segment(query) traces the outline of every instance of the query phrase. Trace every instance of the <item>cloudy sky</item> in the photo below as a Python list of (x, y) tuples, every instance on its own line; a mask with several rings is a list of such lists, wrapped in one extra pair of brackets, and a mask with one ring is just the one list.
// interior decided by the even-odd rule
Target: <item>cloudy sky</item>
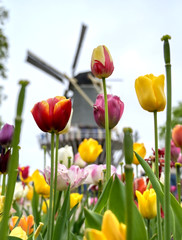
[[(66, 1), (56, 0), (31, 0), (27, 1), (21, 0), (5, 0), (1, 3), (9, 12), (9, 18), (6, 24), (5, 32), (9, 41), (9, 58), (7, 63), (8, 73), (8, 79), (0, 82), (4, 88), (4, 92), (8, 97), (3, 103), (1, 107), (1, 113), (3, 121), (14, 125), (15, 112), (19, 88), (18, 81), (21, 79), (26, 79), (30, 81), (30, 85), (28, 86), (23, 115), (23, 123), (21, 136), (20, 165), (31, 165), (31, 171), (37, 168), (43, 168), (43, 153), (39, 147), (37, 137), (41, 132), (36, 125), (31, 115), (30, 110), (36, 102), (58, 95), (62, 95), (67, 86), (62, 84), (55, 79), (42, 72), (25, 61), (27, 54), (27, 50), (31, 51), (59, 70), (70, 75), (73, 61), (82, 23), (88, 26), (77, 68), (75, 73), (90, 70), (90, 59), (93, 49), (99, 45), (104, 44), (109, 48), (114, 61), (115, 69), (111, 79), (122, 79), (121, 83), (109, 81), (113, 94), (118, 95), (125, 104), (125, 108), (123, 116), (118, 126), (118, 130), (122, 132), (123, 127), (130, 126), (134, 131), (138, 130), (140, 137), (140, 142), (145, 142), (149, 154), (151, 153), (150, 149), (154, 146), (153, 123), (153, 114), (145, 111), (140, 107), (135, 93), (134, 84), (136, 78), (141, 75), (152, 73), (155, 75), (165, 74), (165, 70), (163, 56), (163, 43), (160, 39), (163, 35), (168, 34), (172, 37), (170, 42), (171, 48), (172, 76), (173, 83), (172, 84), (173, 93), (172, 98), (172, 105), (176, 106), (181, 99), (181, 58), (182, 48), (181, 41), (182, 33), (181, 29), (182, 17), (181, 13), (182, 9), (182, 1), (156, 0), (131, 0), (127, 1), (121, 0), (106, 1), (92, 0), (70, 0)], [(158, 125), (165, 123), (166, 112), (158, 113)]]

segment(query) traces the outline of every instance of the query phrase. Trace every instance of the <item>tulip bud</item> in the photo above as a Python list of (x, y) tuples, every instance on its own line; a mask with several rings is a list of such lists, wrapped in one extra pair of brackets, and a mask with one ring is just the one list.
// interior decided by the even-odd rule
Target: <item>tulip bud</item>
[(0, 131), (0, 145), (4, 146), (5, 147), (9, 146), (11, 143), (14, 131), (14, 127), (13, 125), (5, 124), (1, 130)]
[(166, 105), (166, 100), (164, 92), (164, 75), (159, 75), (161, 76), (156, 77), (152, 74), (148, 74), (150, 75), (141, 76), (135, 80), (135, 88), (138, 99), (140, 104), (143, 109), (148, 111), (151, 112), (158, 111), (156, 112), (163, 111)]
[(66, 146), (59, 149), (58, 150), (58, 161), (66, 166), (67, 168), (69, 167), (71, 166), (68, 166), (73, 164), (73, 151), (72, 146), (70, 146), (66, 145)]
[(91, 61), (91, 69), (94, 76), (100, 79), (104, 78), (108, 78), (112, 73), (114, 69), (113, 61), (109, 51), (107, 47), (103, 45), (101, 45), (99, 46), (93, 50)]
[(176, 147), (178, 147), (182, 148), (182, 125), (179, 125), (179, 124), (175, 126), (172, 130), (172, 139)]
[[(120, 99), (118, 96), (114, 96), (110, 94), (107, 95), (108, 107), (108, 112), (109, 124), (109, 128), (111, 129), (115, 127), (119, 121), (123, 113), (124, 109), (124, 104)], [(105, 128), (105, 109), (104, 96), (103, 94), (99, 94), (96, 99), (96, 101), (94, 105), (94, 117), (96, 122), (99, 127)]]
[(89, 139), (83, 139), (85, 140), (81, 142), (78, 148), (78, 152), (79, 152), (81, 157), (84, 161), (88, 163), (92, 163), (96, 161), (97, 158), (103, 150), (101, 145), (99, 145), (99, 143), (95, 140), (91, 138)]
[[(142, 158), (144, 158), (146, 154), (146, 149), (143, 143), (134, 143), (133, 146), (133, 151), (138, 153)], [(138, 159), (137, 159), (135, 154), (133, 154), (133, 163), (136, 165), (140, 164), (139, 163)]]
[(76, 204), (80, 203), (83, 197), (83, 194), (75, 193), (71, 193), (70, 196), (70, 208), (73, 208)]
[(136, 191), (136, 195), (138, 200), (139, 210), (141, 214), (144, 218), (150, 219), (156, 217), (157, 213), (156, 195), (156, 194), (154, 190), (155, 189), (149, 189), (151, 190), (147, 190), (142, 194), (138, 191)]

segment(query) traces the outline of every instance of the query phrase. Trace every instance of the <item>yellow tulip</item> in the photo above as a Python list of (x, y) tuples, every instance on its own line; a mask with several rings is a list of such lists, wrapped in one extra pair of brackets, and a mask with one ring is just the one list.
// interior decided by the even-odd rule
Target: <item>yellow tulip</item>
[(156, 195), (156, 194), (154, 190), (155, 189), (152, 189), (144, 191), (143, 195), (138, 191), (136, 189), (136, 195), (138, 200), (138, 204), (139, 210), (141, 214), (144, 218), (150, 219), (156, 217), (157, 215)]
[(31, 201), (33, 197), (33, 187), (31, 185), (27, 185), (28, 187), (28, 192), (26, 196), (27, 200)]
[(12, 232), (8, 235), (11, 236), (19, 238), (23, 240), (27, 240), (28, 238), (25, 231), (20, 227), (16, 227), (11, 231)]
[(148, 74), (150, 75), (141, 76), (135, 80), (135, 88), (138, 99), (140, 104), (143, 109), (148, 111), (151, 112), (157, 111), (158, 112), (163, 111), (166, 105), (166, 98), (164, 92), (164, 75), (161, 75), (157, 77), (152, 74)]
[(82, 198), (83, 198), (83, 194), (75, 193), (71, 193), (70, 196), (70, 208), (73, 208), (77, 203), (81, 202)]
[(45, 201), (43, 201), (42, 208), (43, 213), (47, 213), (48, 208), (47, 210), (48, 207), (49, 209), (49, 200), (50, 199), (46, 200), (46, 204)]
[(96, 161), (97, 158), (103, 150), (101, 145), (99, 145), (98, 141), (95, 140), (91, 138), (89, 139), (84, 139), (79, 146), (78, 151), (79, 152), (81, 157), (84, 161), (88, 163), (92, 163)]
[(4, 208), (5, 196), (0, 196), (0, 220), (1, 222), (2, 218)]
[[(142, 158), (144, 158), (146, 154), (146, 149), (143, 143), (134, 143), (133, 146), (133, 151), (138, 153)], [(138, 159), (136, 157), (134, 153), (133, 156), (133, 164), (138, 165), (139, 163)]]
[(102, 224), (101, 231), (94, 229), (86, 229), (85, 234), (85, 240), (112, 240), (110, 239), (117, 240), (126, 240), (126, 225), (122, 223), (119, 223), (119, 222), (114, 214), (109, 210), (107, 210), (104, 214)]
[(33, 174), (32, 175), (33, 180), (34, 182), (35, 190), (38, 194), (43, 195), (45, 196), (43, 197), (48, 197), (50, 193), (50, 187), (46, 182), (44, 176), (40, 174), (38, 170), (35, 170)]

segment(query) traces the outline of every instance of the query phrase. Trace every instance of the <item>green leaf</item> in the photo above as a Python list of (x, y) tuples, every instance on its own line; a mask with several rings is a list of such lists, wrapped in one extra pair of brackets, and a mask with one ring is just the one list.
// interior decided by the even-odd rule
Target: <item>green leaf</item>
[(35, 222), (38, 227), (40, 220), (41, 222), (40, 214), (39, 209), (38, 211), (39, 205), (39, 196), (35, 190), (35, 186), (34, 189), (32, 201), (32, 208), (34, 219)]
[(106, 205), (108, 201), (110, 193), (111, 188), (113, 181), (113, 176), (111, 176), (109, 180), (105, 186), (102, 193), (99, 198), (96, 204), (93, 209), (94, 212), (100, 213), (102, 210)]
[[(119, 221), (120, 222), (125, 223), (126, 210), (125, 191), (125, 185), (119, 180), (117, 176), (116, 175), (112, 186), (112, 187), (109, 200), (109, 209), (115, 214)], [(133, 203), (133, 213), (133, 239), (131, 240), (147, 240), (147, 234), (145, 224), (143, 218), (139, 212), (134, 202)]]
[(70, 206), (70, 185), (67, 190), (66, 195), (64, 200), (63, 205), (58, 214), (58, 215), (53, 236), (53, 240), (60, 240), (65, 238), (63, 237), (66, 230), (66, 223), (68, 220), (68, 214)]
[[(135, 154), (138, 160), (148, 176), (156, 193), (163, 208), (164, 210), (164, 194), (163, 190), (164, 186), (161, 184), (160, 184), (158, 180), (154, 174), (152, 170), (148, 164), (148, 162), (147, 164), (143, 158), (141, 158), (135, 151)], [(171, 200), (171, 206), (174, 213), (176, 225), (182, 236), (182, 209), (181, 207), (175, 198), (172, 194), (170, 194)], [(172, 223), (170, 224), (172, 225)], [(172, 227), (174, 226), (170, 226)]]
[(109, 209), (115, 214), (119, 221), (125, 223), (125, 205), (126, 207), (125, 198), (125, 190), (124, 185), (118, 178), (116, 174), (115, 177), (113, 184), (112, 185), (112, 186), (109, 199)]
[(10, 236), (8, 236), (8, 240), (23, 240), (21, 238)]
[(101, 230), (102, 220), (102, 215), (99, 214), (85, 208), (84, 207), (85, 221), (86, 228), (93, 228), (99, 230)]

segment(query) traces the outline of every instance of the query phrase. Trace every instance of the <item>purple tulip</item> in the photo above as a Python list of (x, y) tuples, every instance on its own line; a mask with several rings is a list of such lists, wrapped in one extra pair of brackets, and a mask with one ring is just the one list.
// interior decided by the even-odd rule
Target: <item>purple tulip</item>
[(9, 124), (5, 124), (0, 131), (0, 145), (3, 145), (1, 146), (6, 147), (10, 145), (11, 143), (14, 131), (14, 126)]
[[(107, 95), (108, 107), (109, 126), (110, 130), (111, 129), (115, 127), (119, 121), (123, 113), (124, 109), (124, 104), (120, 99), (118, 96), (114, 96), (110, 94)], [(104, 96), (103, 94), (99, 94), (96, 99), (96, 101), (93, 108), (94, 108), (94, 117), (96, 122), (99, 127), (105, 128), (105, 109)]]
[(8, 166), (8, 162), (10, 158), (10, 148), (9, 150), (5, 152), (5, 149), (3, 149), (1, 150), (0, 161), (0, 173), (7, 173), (8, 169), (7, 170)]

